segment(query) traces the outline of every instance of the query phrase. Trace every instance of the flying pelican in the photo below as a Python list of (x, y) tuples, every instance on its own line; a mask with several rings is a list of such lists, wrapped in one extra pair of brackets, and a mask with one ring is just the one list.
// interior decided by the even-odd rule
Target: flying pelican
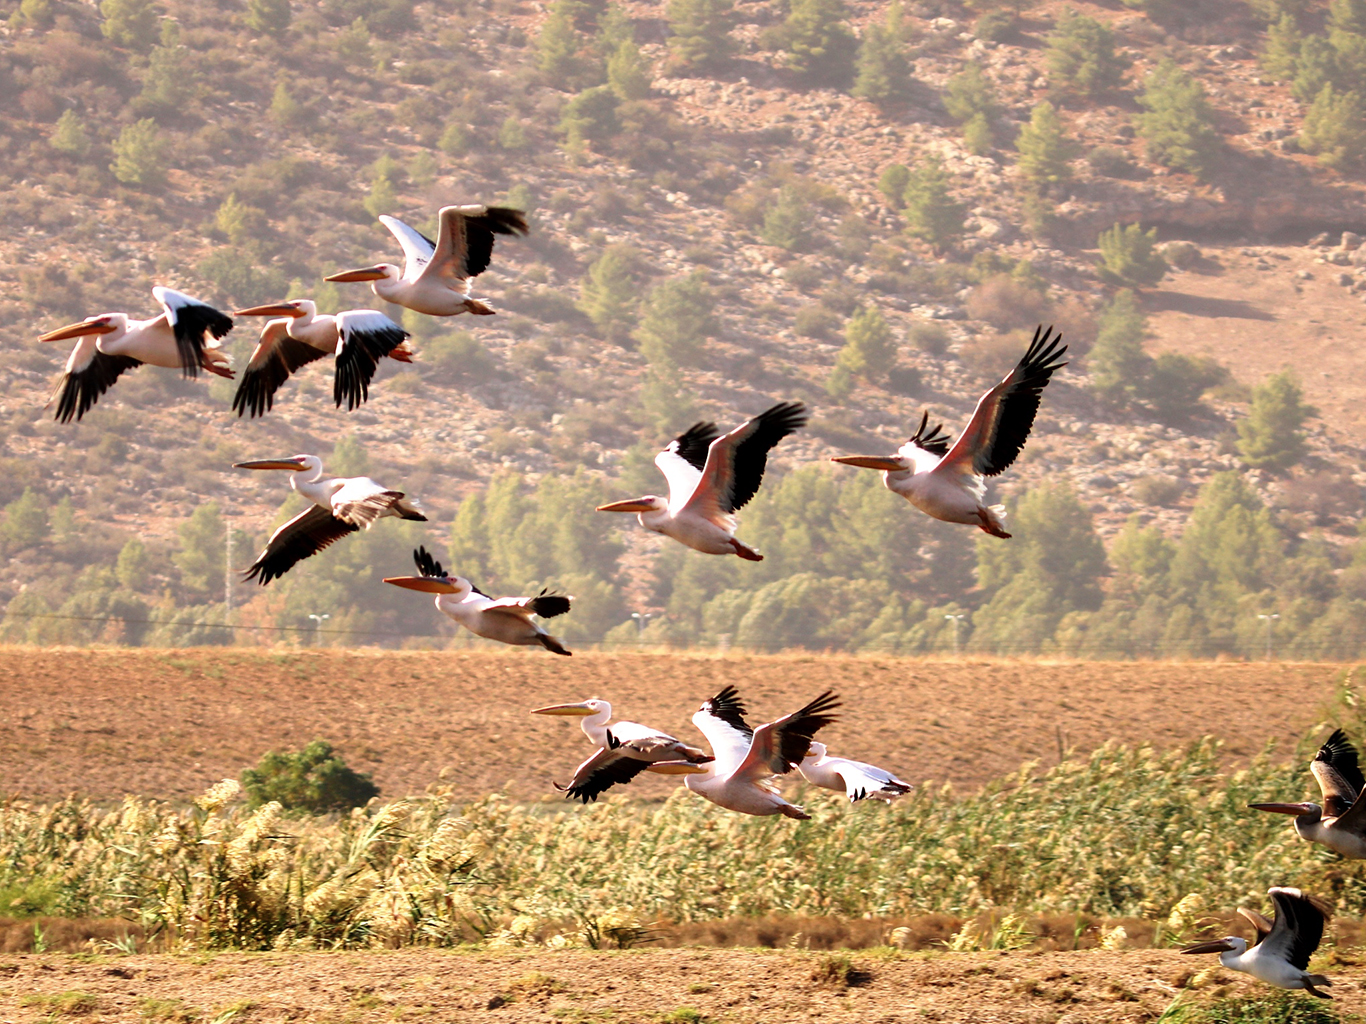
[(496, 235), (526, 235), (529, 231), (524, 212), (513, 208), (470, 205), (445, 207), (440, 210), (438, 236), (435, 243), (402, 221), (386, 215), (378, 219), (393, 233), (404, 250), (405, 262), (402, 272), (394, 264), (382, 263), (369, 267), (344, 271), (324, 278), (334, 282), (371, 282), (373, 293), (387, 301), (431, 316), (453, 316), (465, 312), (481, 315), (492, 315), (496, 310), (471, 295), (472, 279), (488, 268)]
[(672, 769), (680, 764), (702, 764), (714, 759), (704, 751), (687, 744), (670, 735), (635, 722), (620, 721), (607, 725), (613, 712), (610, 703), (595, 697), (582, 702), (555, 705), (534, 709), (533, 714), (580, 717), (582, 731), (598, 749), (576, 769), (573, 779), (567, 786), (554, 785), (570, 799), (578, 799), (587, 804), (616, 783), (628, 783), (643, 771), (651, 770), (664, 774), (673, 774)]
[(693, 549), (710, 554), (734, 554), (750, 561), (761, 561), (763, 556), (734, 537), (737, 522), (735, 514), (756, 494), (764, 473), (768, 452), (782, 439), (807, 423), (806, 409), (799, 401), (776, 404), (723, 436), (714, 423), (698, 422), (669, 444), (654, 460), (669, 484), (669, 497), (650, 495), (600, 506), (599, 511), (637, 513), (641, 526), (670, 537)]
[(533, 614), (548, 619), (570, 611), (572, 598), (543, 589), (540, 594), (530, 597), (490, 598), (464, 578), (447, 574), (439, 563), (421, 545), (414, 553), (414, 560), (420, 575), (387, 578), (383, 581), (407, 589), (436, 594), (436, 608), (478, 636), (513, 645), (540, 645), (557, 654), (572, 655), (558, 639), (551, 635), (532, 619)]
[(1294, 815), (1294, 828), (1300, 837), (1320, 844), (1348, 859), (1366, 859), (1366, 800), (1360, 799), (1366, 783), (1358, 763), (1358, 752), (1343, 731), (1337, 728), (1320, 748), (1310, 764), (1310, 769), (1320, 788), (1324, 805), (1311, 802), (1295, 803), (1258, 803), (1248, 805), (1252, 809)]
[(780, 797), (771, 777), (788, 773), (808, 754), (814, 733), (837, 719), (829, 713), (840, 703), (828, 690), (796, 712), (752, 730), (745, 720), (745, 708), (734, 687), (728, 686), (702, 705), (691, 719), (712, 747), (716, 760), (702, 765), (680, 766), (676, 771), (684, 776), (684, 785), (690, 790), (727, 809), (758, 816), (781, 815), (800, 820), (809, 820), (810, 814)]
[(298, 455), (292, 458), (248, 461), (234, 464), (234, 468), (289, 471), (296, 474), (289, 479), (291, 488), (314, 504), (275, 530), (255, 562), (245, 571), (244, 578), (265, 585), (289, 571), (296, 563), (321, 551), (348, 534), (371, 528), (379, 518), (394, 517), (416, 521), (428, 521), (419, 510), (419, 502), (400, 491), (391, 490), (367, 477), (342, 478), (324, 477), (322, 460), (312, 455)]
[(1066, 363), (1059, 361), (1067, 348), (1058, 344), (1062, 337), (1040, 327), (1020, 362), (1000, 383), (982, 395), (968, 424), (951, 448), (941, 424), (927, 431), (928, 412), (924, 413), (918, 429), (894, 456), (834, 456), (831, 461), (883, 471), (884, 485), (930, 516), (943, 521), (975, 525), (993, 537), (1010, 538), (1004, 523), (1005, 511), (1002, 505), (983, 506), (987, 478), (1001, 473), (1015, 461), (1029, 435), (1044, 389), (1054, 372)]
[(267, 322), (244, 371), (232, 407), (240, 415), (261, 416), (272, 407), (274, 393), (296, 369), (327, 355), (335, 354), (334, 401), (339, 408), (345, 399), (348, 412), (368, 399), (368, 385), (384, 355), (401, 362), (412, 362), (412, 353), (405, 343), (410, 334), (381, 312), (373, 310), (348, 310), (335, 315), (317, 314), (315, 302), (302, 299), (267, 304), (236, 311), (235, 316), (261, 316), (280, 317)]
[(143, 364), (181, 369), (184, 378), (197, 378), (200, 368), (231, 380), (233, 373), (217, 342), (234, 327), (231, 317), (199, 300), (160, 285), (152, 291), (163, 312), (148, 320), (132, 320), (123, 312), (100, 314), (41, 335), (40, 343), (80, 338), (68, 359), (52, 398), (58, 403), (54, 419), (65, 423), (82, 417), (124, 372)]
[(846, 793), (851, 803), (870, 797), (888, 802), (911, 791), (913, 787), (885, 770), (865, 763), (828, 755), (824, 744), (812, 741), (808, 754), (796, 767), (800, 775), (811, 784), (838, 792)]
[(1319, 998), (1332, 999), (1330, 995), (1318, 989), (1332, 984), (1328, 977), (1307, 973), (1308, 961), (1319, 945), (1326, 920), (1332, 916), (1331, 907), (1320, 898), (1306, 894), (1297, 888), (1274, 887), (1268, 890), (1275, 906), (1275, 918), (1266, 934), (1262, 931), (1265, 918), (1239, 909), (1252, 922), (1260, 935), (1258, 942), (1250, 947), (1245, 939), (1233, 936), (1189, 946), (1180, 952), (1190, 954), (1218, 952), (1221, 964), (1226, 968), (1246, 973), (1268, 984), (1285, 989), (1302, 989)]

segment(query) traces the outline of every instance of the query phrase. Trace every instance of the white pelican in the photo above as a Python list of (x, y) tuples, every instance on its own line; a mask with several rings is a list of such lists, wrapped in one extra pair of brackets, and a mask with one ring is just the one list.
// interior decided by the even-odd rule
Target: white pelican
[(1029, 435), (1040, 403), (1041, 393), (1055, 371), (1066, 363), (1059, 361), (1066, 349), (1049, 329), (1038, 328), (1025, 355), (1005, 378), (981, 397), (968, 424), (951, 448), (940, 425), (927, 432), (928, 412), (924, 414), (917, 430), (895, 456), (834, 456), (831, 461), (882, 471), (885, 486), (930, 516), (943, 521), (975, 525), (993, 537), (1010, 538), (1005, 529), (1003, 505), (983, 506), (987, 478), (1001, 473), (1015, 461)]
[(811, 818), (803, 809), (782, 799), (772, 781), (773, 776), (789, 773), (808, 753), (814, 733), (837, 719), (829, 713), (840, 703), (828, 690), (796, 712), (752, 730), (744, 719), (745, 708), (733, 687), (728, 686), (708, 701), (691, 717), (694, 724), (705, 735), (715, 754), (714, 762), (678, 768), (688, 789), (727, 809), (758, 816), (781, 814), (803, 821)]
[(812, 742), (807, 755), (797, 766), (797, 770), (806, 781), (817, 786), (846, 794), (852, 803), (869, 797), (889, 802), (911, 791), (913, 787), (885, 770), (865, 763), (828, 755), (826, 746), (818, 742)]
[(678, 764), (699, 764), (711, 761), (712, 757), (702, 750), (684, 743), (671, 735), (631, 721), (618, 721), (608, 725), (612, 712), (611, 703), (595, 698), (581, 702), (548, 706), (533, 710), (533, 714), (580, 717), (582, 731), (598, 749), (576, 769), (574, 776), (567, 786), (554, 785), (570, 799), (578, 799), (587, 804), (616, 783), (628, 783), (646, 769), (669, 775)]
[(163, 312), (148, 320), (132, 320), (122, 311), (93, 316), (42, 335), (39, 342), (81, 339), (71, 353), (52, 397), (57, 403), (55, 417), (59, 422), (79, 421), (121, 374), (142, 364), (181, 369), (186, 378), (196, 378), (200, 369), (231, 379), (233, 374), (226, 356), (217, 344), (234, 326), (231, 317), (198, 299), (159, 285), (152, 290)]
[(1275, 906), (1275, 918), (1268, 932), (1263, 935), (1261, 926), (1251, 914), (1240, 910), (1257, 928), (1260, 940), (1250, 948), (1245, 939), (1233, 936), (1189, 946), (1180, 952), (1190, 954), (1218, 952), (1223, 967), (1246, 973), (1268, 984), (1285, 989), (1302, 989), (1319, 998), (1332, 999), (1330, 995), (1318, 989), (1332, 984), (1328, 978), (1307, 972), (1309, 960), (1319, 945), (1326, 920), (1332, 916), (1331, 907), (1320, 898), (1306, 894), (1297, 888), (1274, 887), (1268, 890)]
[(650, 495), (600, 506), (599, 511), (637, 513), (641, 526), (670, 537), (693, 549), (710, 554), (734, 554), (747, 560), (760, 561), (764, 556), (735, 538), (736, 512), (752, 498), (761, 483), (769, 450), (808, 421), (805, 408), (799, 401), (776, 404), (723, 436), (713, 423), (699, 422), (669, 444), (654, 460), (669, 484), (669, 497)]
[(329, 275), (326, 280), (336, 282), (371, 282), (373, 293), (387, 301), (431, 316), (452, 316), (465, 312), (482, 315), (492, 315), (496, 310), (471, 295), (472, 279), (486, 270), (491, 258), (495, 234), (526, 235), (529, 229), (523, 212), (512, 208), (470, 205), (442, 207), (436, 243), (395, 217), (382, 216), (378, 219), (395, 235), (404, 250), (405, 262), (403, 270), (388, 262)]
[(280, 527), (271, 535), (265, 548), (244, 574), (245, 580), (257, 579), (262, 586), (283, 575), (299, 561), (317, 553), (348, 534), (370, 528), (379, 518), (392, 517), (425, 522), (428, 518), (418, 510), (419, 502), (400, 491), (391, 490), (367, 477), (344, 478), (324, 477), (322, 460), (312, 455), (298, 455), (287, 459), (256, 460), (234, 464), (234, 468), (291, 471), (290, 487), (314, 504)]
[(315, 302), (304, 299), (267, 304), (236, 311), (235, 316), (261, 316), (280, 317), (268, 321), (261, 332), (259, 341), (244, 371), (232, 407), (240, 415), (261, 416), (272, 407), (274, 393), (296, 369), (327, 355), (335, 355), (334, 398), (337, 408), (345, 401), (349, 412), (368, 398), (368, 386), (382, 357), (386, 356), (402, 362), (412, 362), (412, 353), (405, 343), (410, 334), (385, 315), (375, 310), (348, 310), (335, 315), (317, 314)]
[(490, 598), (463, 577), (448, 575), (422, 546), (413, 553), (420, 576), (384, 578), (384, 582), (412, 590), (436, 594), (436, 608), (478, 636), (508, 644), (522, 646), (539, 644), (554, 653), (568, 656), (572, 653), (531, 618), (534, 614), (548, 619), (570, 611), (572, 598), (543, 589), (540, 594), (530, 597)]
[(1361, 799), (1366, 783), (1358, 763), (1358, 753), (1343, 731), (1338, 728), (1320, 748), (1309, 767), (1322, 793), (1323, 806), (1312, 802), (1294, 803), (1258, 803), (1248, 805), (1252, 809), (1294, 815), (1294, 827), (1298, 835), (1307, 840), (1318, 843), (1348, 859), (1366, 859), (1366, 800)]

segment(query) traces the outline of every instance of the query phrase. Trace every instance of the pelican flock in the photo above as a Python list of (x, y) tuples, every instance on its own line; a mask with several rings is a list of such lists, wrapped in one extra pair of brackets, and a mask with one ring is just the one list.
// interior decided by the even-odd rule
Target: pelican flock
[[(913, 789), (889, 770), (829, 753), (815, 735), (838, 724), (841, 700), (828, 690), (795, 711), (753, 728), (738, 690), (728, 685), (704, 702), (690, 718), (709, 750), (640, 723), (612, 719), (613, 705), (600, 697), (536, 708), (533, 714), (577, 718), (593, 751), (556, 790), (585, 805), (647, 773), (681, 777), (683, 787), (722, 809), (746, 815), (810, 821), (813, 816), (779, 791), (784, 778), (839, 793), (851, 803), (890, 804)], [(892, 456), (832, 456), (834, 462), (881, 471), (885, 486), (934, 519), (977, 527), (993, 537), (1009, 539), (1003, 506), (985, 504), (986, 482), (1015, 464), (1029, 436), (1046, 387), (1065, 363), (1061, 337), (1041, 324), (1020, 361), (982, 397), (955, 441), (924, 412), (909, 440)], [(601, 504), (598, 511), (635, 513), (641, 526), (701, 553), (761, 562), (763, 555), (737, 537), (737, 514), (758, 493), (773, 447), (808, 423), (803, 403), (782, 400), (725, 433), (710, 421), (697, 422), (669, 443), (653, 460), (667, 481), (667, 492)], [(231, 379), (235, 373), (219, 343), (234, 327), (234, 317), (182, 292), (158, 285), (152, 292), (162, 311), (143, 321), (107, 312), (43, 333), (39, 342), (76, 341), (49, 403), (58, 422), (79, 421), (123, 374), (143, 364), (179, 370), (188, 379), (205, 372)], [(381, 360), (414, 361), (409, 332), (377, 309), (356, 309), (324, 315), (310, 299), (296, 298), (237, 309), (236, 317), (267, 317), (231, 402), (237, 416), (263, 417), (288, 379), (312, 361), (333, 358), (333, 403), (350, 411), (365, 401)], [(526, 214), (514, 208), (473, 204), (440, 208), (435, 242), (394, 216), (379, 217), (404, 251), (404, 266), (382, 263), (328, 275), (328, 282), (368, 282), (375, 296), (424, 316), (494, 315), (494, 307), (473, 294), (473, 283), (491, 264), (496, 238), (527, 235)], [(367, 477), (327, 477), (320, 457), (306, 455), (238, 462), (234, 468), (290, 472), (290, 486), (309, 506), (275, 531), (243, 577), (266, 585), (341, 539), (388, 518), (427, 521), (418, 500)], [(1330, 980), (1307, 969), (1331, 913), (1326, 901), (1279, 885), (1268, 890), (1277, 912), (1273, 923), (1246, 907), (1239, 910), (1258, 934), (1254, 945), (1234, 935), (1189, 946), (1184, 953), (1219, 953), (1222, 964), (1272, 985), (1326, 998)], [(437, 610), (479, 638), (566, 655), (572, 653), (539, 622), (569, 614), (574, 599), (544, 587), (531, 597), (491, 597), (419, 546), (413, 553), (417, 575), (385, 577), (383, 583), (434, 595)], [(1366, 859), (1366, 787), (1355, 747), (1341, 730), (1334, 730), (1309, 764), (1323, 802), (1255, 803), (1251, 809), (1293, 815), (1296, 834), (1344, 858)]]

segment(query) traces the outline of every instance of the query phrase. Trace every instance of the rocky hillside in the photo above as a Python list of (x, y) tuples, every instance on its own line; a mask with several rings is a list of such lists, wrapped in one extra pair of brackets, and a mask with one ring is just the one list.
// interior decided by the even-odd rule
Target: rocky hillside
[[(1260, 378), (1289, 365), (1325, 418), (1311, 423), (1306, 468), (1251, 477), (1264, 499), (1291, 516), (1291, 530), (1321, 529), (1340, 543), (1355, 535), (1365, 423), (1351, 400), (1366, 378), (1342, 346), (1362, 320), (1360, 265), (1361, 184), (1299, 145), (1308, 104), (1264, 68), (1266, 5), (1199, 3), (1188, 9), (1072, 3), (1010, 7), (931, 0), (899, 7), (747, 0), (733, 8), (731, 53), (689, 67), (676, 44), (683, 4), (478, 1), (455, 5), (379, 0), (266, 2), (6, 0), (0, 36), (0, 415), (5, 423), (0, 504), (33, 487), (116, 537), (170, 538), (192, 508), (211, 498), (259, 537), (280, 503), (282, 479), (230, 471), (234, 458), (330, 451), (345, 436), (362, 443), (375, 474), (420, 494), (438, 525), (502, 467), (536, 480), (585, 467), (629, 490), (647, 479), (641, 456), (698, 414), (729, 423), (781, 398), (807, 401), (814, 423), (777, 451), (779, 470), (842, 452), (894, 448), (924, 407), (956, 426), (984, 387), (1015, 361), (1035, 321), (1059, 323), (1078, 357), (1048, 390), (1035, 438), (1002, 487), (1008, 496), (1038, 481), (1068, 479), (1109, 536), (1134, 512), (1177, 534), (1200, 485), (1219, 469), (1240, 468), (1232, 430)], [(368, 404), (350, 415), (332, 408), (329, 369), (315, 363), (283, 388), (273, 412), (256, 422), (232, 416), (230, 383), (185, 382), (151, 367), (127, 376), (81, 424), (55, 425), (43, 408), (65, 352), (36, 343), (39, 332), (106, 309), (150, 316), (152, 284), (163, 283), (232, 307), (309, 294), (329, 310), (377, 303), (361, 285), (322, 285), (323, 274), (399, 254), (375, 215), (390, 212), (428, 230), (440, 204), (497, 199), (529, 208), (533, 235), (499, 244), (492, 269), (477, 282), (501, 313), (442, 324), (408, 315), (419, 362), (382, 368)], [(1117, 222), (1158, 228), (1174, 272), (1141, 292), (1149, 352), (1210, 356), (1232, 373), (1200, 402), (1173, 414), (1098, 398), (1085, 356), (1118, 283), (1098, 272), (1097, 235)], [(875, 101), (851, 67), (837, 89), (794, 58), (793, 19), (811, 7), (863, 40), (892, 36), (910, 71)], [(1176, 66), (1205, 92), (1215, 147), (1197, 174), (1155, 151), (1140, 101), (1150, 76)], [(1079, 14), (1111, 29), (1117, 81), (1090, 96), (1066, 84), (1055, 56), (1061, 24)], [(651, 370), (647, 295), (673, 280), (691, 280), (706, 339)], [(927, 242), (887, 171), (896, 164), (916, 173), (937, 159), (962, 228)], [(1064, 141), (1060, 175), (1031, 181), (1015, 143), (1045, 100), (1055, 105)], [(839, 376), (849, 318), (875, 307), (892, 332), (887, 364)], [(0, 588), (8, 596), (32, 578), (32, 560), (12, 549)], [(261, 323), (242, 319), (226, 344), (240, 367)], [(965, 76), (979, 84), (981, 123), (960, 117)], [(1342, 357), (1330, 377), (1300, 356), (1313, 345)], [(1323, 32), (1328, 10), (1310, 2), (1299, 14), (1304, 33)], [(1295, 301), (1312, 305), (1312, 323), (1285, 315)]]

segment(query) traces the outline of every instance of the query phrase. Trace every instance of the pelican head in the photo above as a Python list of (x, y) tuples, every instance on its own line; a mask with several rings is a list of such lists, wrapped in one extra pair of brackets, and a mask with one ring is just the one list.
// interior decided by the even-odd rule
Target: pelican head
[(388, 278), (398, 279), (402, 274), (397, 266), (390, 264), (378, 264), (373, 266), (343, 271), (326, 277), (324, 280), (331, 282), (372, 282)]
[(887, 472), (899, 472), (907, 468), (905, 463), (900, 457), (862, 456), (843, 456), (839, 457), (831, 457), (831, 461), (843, 464)]
[(638, 498), (614, 502), (597, 507), (597, 511), (636, 513), (642, 513), (652, 511), (662, 511), (668, 508), (668, 502), (667, 498), (655, 495), (646, 495)]
[(298, 318), (312, 315), (315, 309), (314, 303), (308, 300), (290, 300), (266, 304), (236, 311), (234, 315), (239, 316), (261, 316)]
[(596, 698), (592, 698), (583, 702), (553, 705), (535, 709), (530, 713), (560, 716), (587, 717), (596, 715), (605, 711), (610, 716), (610, 703)]
[(1231, 952), (1240, 955), (1247, 951), (1248, 943), (1244, 938), (1229, 936), (1221, 939), (1199, 943), (1179, 950), (1185, 954), (1222, 953)]
[(115, 332), (123, 325), (118, 322), (127, 318), (122, 314), (105, 314), (87, 318), (82, 321), (64, 326), (39, 337), (39, 342), (48, 342), (66, 340), (93, 335), (102, 335)]
[(827, 752), (827, 748), (824, 744), (814, 741), (810, 741), (808, 748), (807, 758), (813, 757), (820, 758), (825, 756)]
[(282, 470), (298, 472), (321, 468), (321, 461), (316, 456), (306, 455), (298, 455), (293, 458), (256, 460), (233, 464), (233, 468), (241, 468), (257, 470)]
[(472, 588), (468, 582), (459, 577), (441, 576), (402, 576), (398, 577), (384, 578), (383, 582), (403, 588), (421, 592), (439, 594), (453, 594), (463, 592), (469, 592)]

